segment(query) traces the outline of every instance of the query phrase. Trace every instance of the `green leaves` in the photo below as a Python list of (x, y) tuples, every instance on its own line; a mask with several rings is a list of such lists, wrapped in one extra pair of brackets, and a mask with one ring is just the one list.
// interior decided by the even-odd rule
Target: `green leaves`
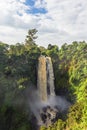
[(35, 36), (38, 31), (35, 29), (31, 29), (28, 31), (28, 35), (26, 37), (25, 44), (28, 45), (37, 45), (35, 43), (35, 39), (37, 39), (37, 36)]
[[(65, 96), (67, 99), (73, 103), (69, 111), (69, 113), (66, 120), (63, 121), (62, 118), (57, 121), (54, 125), (48, 128), (42, 127), (41, 130), (86, 130), (87, 128), (87, 43), (83, 41), (84, 42), (78, 42), (74, 41), (73, 43), (69, 45), (66, 43), (59, 49), (57, 45), (53, 45), (49, 44), (47, 49), (43, 47), (38, 47), (35, 42), (35, 41), (37, 37), (36, 35), (37, 31), (36, 29), (33, 29), (29, 30), (24, 44), (18, 43), (15, 45), (10, 45), (10, 46), (4, 43), (0, 42), (0, 116), (2, 120), (0, 120), (5, 128), (3, 126), (3, 129), (7, 129), (9, 125), (10, 129), (8, 130), (16, 130), (14, 129), (20, 130), (24, 129), (29, 130), (33, 130), (32, 129), (26, 114), (22, 114), (27, 111), (23, 111), (19, 109), (25, 106), (25, 98), (23, 93), (31, 84), (36, 85), (37, 83), (37, 70), (38, 58), (41, 54), (44, 55), (49, 56), (52, 58), (53, 68), (54, 69), (55, 85), (56, 94)], [(15, 106), (11, 104), (15, 102)]]

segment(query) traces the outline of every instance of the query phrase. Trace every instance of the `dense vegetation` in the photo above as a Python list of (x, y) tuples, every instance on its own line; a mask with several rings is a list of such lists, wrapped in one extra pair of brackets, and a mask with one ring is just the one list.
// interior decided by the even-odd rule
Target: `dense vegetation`
[(36, 29), (31, 29), (33, 30), (29, 30), (28, 34), (24, 43), (18, 43), (14, 45), (10, 45), (0, 42), (0, 130), (35, 130), (30, 121), (30, 114), (26, 99), (27, 99), (26, 94), (25, 94), (29, 87), (34, 86), (36, 86), (37, 82), (37, 67), (38, 57), (41, 55), (46, 55), (51, 57), (52, 59), (54, 69), (55, 81), (55, 86), (56, 94), (64, 96), (67, 100), (71, 102), (72, 104), (67, 115), (62, 115), (58, 121), (52, 126), (48, 128), (46, 128), (42, 127), (41, 130), (87, 130), (87, 44), (85, 41), (81, 42), (76, 42), (76, 41), (71, 44), (66, 44), (62, 45), (60, 49), (59, 49), (57, 45), (53, 45), (49, 44), (47, 49), (41, 46), (38, 47), (36, 43), (35, 44), (35, 40), (37, 37), (35, 35), (37, 31)]

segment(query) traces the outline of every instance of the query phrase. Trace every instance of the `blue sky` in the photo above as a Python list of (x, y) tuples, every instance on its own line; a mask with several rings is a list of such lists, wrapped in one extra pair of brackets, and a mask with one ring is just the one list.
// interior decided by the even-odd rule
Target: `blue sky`
[(83, 41), (83, 40), (87, 41), (87, 0), (62, 0), (0, 0), (0, 41), (2, 41), (10, 44), (14, 44), (18, 42), (24, 42), (26, 35), (29, 29), (36, 28), (38, 31), (38, 35), (37, 44), (44, 46), (46, 46), (49, 44), (56, 44), (59, 46), (60, 46), (64, 43), (70, 43), (74, 41)]
[(35, 0), (26, 0), (25, 5), (26, 3), (26, 5), (31, 7), (31, 9), (26, 11), (28, 13), (30, 13), (34, 15), (37, 14), (43, 14), (47, 13), (47, 10), (43, 7), (35, 7)]
[(35, 2), (34, 0), (26, 0), (25, 4), (26, 2), (26, 5), (34, 6)]

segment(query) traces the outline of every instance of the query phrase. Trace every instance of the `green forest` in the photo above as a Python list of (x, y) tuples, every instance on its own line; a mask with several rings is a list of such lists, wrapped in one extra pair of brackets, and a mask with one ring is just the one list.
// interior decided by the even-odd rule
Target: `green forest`
[(42, 46), (38, 46), (36, 42), (37, 36), (37, 31), (36, 29), (32, 29), (30, 30), (29, 30), (24, 42), (22, 43), (11, 44), (0, 42), (0, 130), (35, 130), (34, 126), (33, 126), (30, 117), (31, 113), (29, 109), (27, 107), (27, 103), (25, 102), (27, 98), (25, 94), (24, 94), (27, 89), (32, 86), (35, 87), (37, 84), (37, 71), (38, 57), (41, 55), (50, 56), (52, 60), (54, 72), (55, 82), (54, 80), (55, 86), (56, 95), (64, 96), (72, 105), (70, 107), (67, 114), (61, 114), (60, 118), (51, 126), (47, 128), (45, 127), (41, 127), (40, 130), (87, 130), (87, 44), (84, 40), (79, 42), (75, 41), (70, 44), (66, 43), (61, 46), (61, 48), (60, 48), (56, 45), (49, 44), (47, 48), (46, 48)]

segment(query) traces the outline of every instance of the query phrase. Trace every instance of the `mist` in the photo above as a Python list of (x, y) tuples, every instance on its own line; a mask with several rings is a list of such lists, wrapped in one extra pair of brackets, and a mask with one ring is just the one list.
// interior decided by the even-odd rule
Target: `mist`
[(42, 125), (40, 119), (41, 121), (40, 115), (41, 117), (40, 113), (43, 109), (44, 108), (48, 107), (49, 106), (53, 109), (55, 109), (55, 106), (58, 110), (58, 111), (62, 113), (62, 112), (67, 111), (71, 104), (70, 105), (70, 101), (69, 103), (65, 98), (61, 96), (55, 96), (57, 95), (53, 96), (50, 96), (52, 95), (48, 96), (48, 100), (46, 101), (42, 101), (40, 98), (39, 93), (37, 89), (34, 88), (36, 87), (30, 87), (27, 91), (26, 93), (27, 97), (26, 104), (27, 102), (27, 106), (31, 111), (31, 112), (35, 117), (38, 123), (38, 124)]

